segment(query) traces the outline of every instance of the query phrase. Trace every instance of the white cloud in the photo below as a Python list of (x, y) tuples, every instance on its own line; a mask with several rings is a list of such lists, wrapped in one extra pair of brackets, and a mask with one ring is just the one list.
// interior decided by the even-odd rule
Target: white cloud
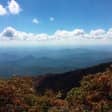
[(80, 36), (85, 34), (85, 31), (82, 29), (75, 29), (73, 32), (74, 36)]
[(39, 24), (39, 20), (35, 18), (31, 21), (35, 24)]
[(98, 30), (93, 30), (90, 32), (90, 36), (91, 38), (95, 38), (98, 39), (99, 38), (104, 39), (106, 36), (106, 31), (102, 29), (96, 29)]
[(3, 39), (9, 40), (13, 40), (15, 38), (13, 38), (15, 34), (16, 30), (15, 29), (11, 27), (7, 27), (6, 30), (5, 28), (1, 34), (2, 39), (5, 40)]
[(82, 29), (76, 29), (71, 31), (63, 30), (58, 30), (54, 33), (54, 37), (59, 40), (62, 39), (60, 40), (67, 39), (72, 39), (79, 40), (83, 38), (84, 38), (85, 34), (84, 30)]
[(21, 12), (21, 8), (18, 2), (14, 0), (10, 0), (8, 3), (8, 9), (11, 14), (15, 15), (20, 13)]
[(51, 17), (48, 19), (52, 22), (56, 19), (53, 17)]
[(51, 42), (62, 41), (66, 41), (66, 43), (71, 41), (73, 43), (79, 41), (79, 43), (82, 42), (87, 42), (89, 43), (91, 41), (101, 41), (105, 40), (106, 42), (106, 40), (110, 42), (112, 42), (112, 31), (111, 27), (108, 31), (106, 31), (102, 29), (91, 30), (89, 33), (86, 32), (82, 29), (75, 29), (71, 31), (63, 30), (58, 30), (51, 35), (49, 35), (45, 33), (38, 34), (30, 33), (19, 31), (12, 27), (8, 27), (4, 29), (0, 34), (0, 41), (4, 40), (7, 41), (29, 41), (27, 42), (33, 41), (38, 42), (42, 41), (46, 42), (53, 41)]
[(112, 39), (112, 28), (110, 28), (107, 32), (107, 37), (111, 39)]
[(16, 15), (20, 13), (22, 9), (21, 8), (19, 4), (16, 0), (10, 0), (9, 2), (8, 0), (8, 4), (5, 8), (1, 3), (0, 6), (0, 16), (3, 16), (9, 14)]
[(7, 12), (6, 8), (2, 5), (0, 3), (0, 16), (3, 16), (7, 14)]

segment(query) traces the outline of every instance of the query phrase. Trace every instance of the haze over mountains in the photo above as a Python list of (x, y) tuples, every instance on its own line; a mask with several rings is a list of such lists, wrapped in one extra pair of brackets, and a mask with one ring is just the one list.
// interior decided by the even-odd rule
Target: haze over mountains
[(37, 46), (33, 47), (0, 47), (0, 76), (3, 77), (8, 77), (14, 75), (35, 75), (51, 73), (58, 73), (65, 72), (76, 69), (81, 68), (83, 68), (101, 63), (106, 62), (112, 61), (112, 53), (111, 46), (89, 46), (82, 46), (66, 47), (55, 48), (57, 47), (40, 47)]

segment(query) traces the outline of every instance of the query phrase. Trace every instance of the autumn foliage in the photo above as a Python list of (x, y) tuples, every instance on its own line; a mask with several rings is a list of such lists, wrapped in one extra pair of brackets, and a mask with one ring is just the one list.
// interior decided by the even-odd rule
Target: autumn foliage
[(103, 73), (98, 73), (94, 75), (89, 75), (83, 78), (80, 83), (81, 85), (81, 86), (77, 88), (73, 88), (70, 92), (68, 92), (67, 98), (66, 98), (69, 104), (69, 109), (74, 112), (112, 112), (112, 76), (111, 67), (110, 69)]
[(35, 89), (35, 83), (32, 77), (12, 77), (11, 79), (1, 80), (0, 81), (0, 112), (112, 112), (112, 68), (109, 68), (109, 69), (102, 73), (100, 73), (84, 76), (82, 80), (80, 82), (80, 87), (75, 87), (68, 91), (66, 97), (62, 97), (64, 92), (60, 91), (46, 90), (43, 95), (37, 92), (39, 91)]

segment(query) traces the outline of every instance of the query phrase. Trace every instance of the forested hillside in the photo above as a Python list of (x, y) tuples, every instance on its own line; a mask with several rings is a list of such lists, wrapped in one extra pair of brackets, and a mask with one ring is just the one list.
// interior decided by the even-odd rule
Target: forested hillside
[[(73, 77), (73, 72), (74, 74), (74, 79), (71, 77), (72, 79), (71, 80), (76, 80), (76, 82), (74, 81), (74, 85), (71, 85), (71, 82), (66, 82), (65, 78), (62, 78), (63, 74), (54, 75), (54, 76), (56, 80), (54, 80), (53, 76), (40, 76), (36, 78), (32, 77), (20, 77), (16, 76), (9, 79), (1, 79), (0, 82), (0, 112), (112, 112), (112, 69), (111, 65), (107, 64), (102, 64), (104, 65), (94, 66), (94, 71), (96, 67), (97, 74), (92, 72), (92, 68), (84, 69), (82, 70), (86, 73), (82, 72), (80, 73), (85, 73), (79, 77), (77, 81), (77, 76), (80, 75), (78, 72), (76, 72), (72, 71), (72, 75)], [(50, 79), (52, 83), (52, 86), (47, 85), (41, 86), (41, 84), (47, 84), (42, 82), (47, 80)], [(65, 73), (65, 76), (70, 78), (71, 74), (70, 75), (71, 72), (67, 72), (69, 73)], [(65, 83), (65, 86), (62, 84)], [(90, 71), (86, 72), (86, 70)]]

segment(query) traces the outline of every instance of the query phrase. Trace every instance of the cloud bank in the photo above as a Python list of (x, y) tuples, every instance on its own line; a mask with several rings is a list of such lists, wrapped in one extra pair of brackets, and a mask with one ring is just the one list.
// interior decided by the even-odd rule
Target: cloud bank
[(74, 42), (78, 40), (79, 41), (88, 41), (89, 43), (89, 40), (97, 40), (112, 41), (112, 31), (111, 27), (110, 29), (106, 31), (102, 29), (91, 30), (89, 33), (86, 32), (82, 29), (75, 29), (71, 31), (63, 30), (58, 30), (51, 35), (49, 35), (45, 33), (38, 34), (30, 33), (19, 31), (12, 27), (8, 27), (4, 29), (0, 34), (0, 41), (33, 41), (37, 42), (42, 41), (58, 41), (56, 40), (60, 41), (63, 40), (67, 42), (67, 41), (71, 41)]

